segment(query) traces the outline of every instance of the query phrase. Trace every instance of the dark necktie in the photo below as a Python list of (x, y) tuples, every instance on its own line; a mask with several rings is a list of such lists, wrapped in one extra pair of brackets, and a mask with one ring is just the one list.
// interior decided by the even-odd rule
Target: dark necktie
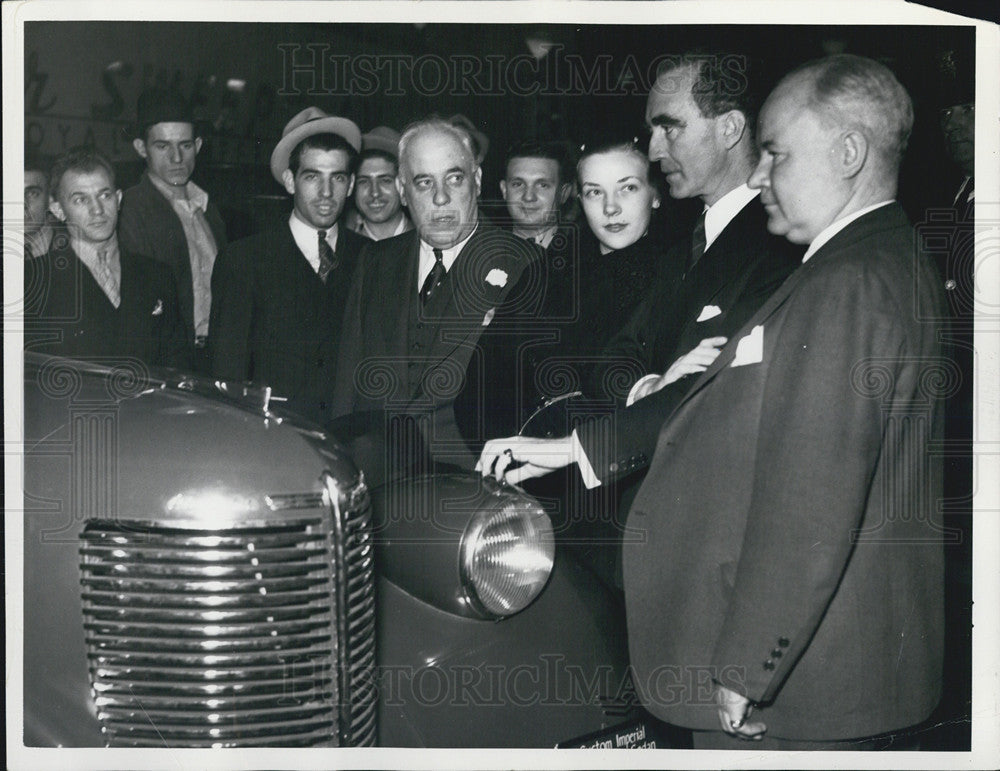
[(704, 211), (699, 218), (693, 232), (690, 258), (688, 270), (692, 268), (704, 254), (706, 247), (705, 214)]
[(437, 248), (432, 249), (435, 260), (435, 263), (431, 271), (426, 278), (420, 291), (421, 304), (425, 306), (445, 276), (447, 272), (443, 263), (443, 254), (441, 250)]
[(326, 239), (327, 230), (318, 230), (318, 248), (319, 262), (318, 277), (325, 283), (329, 273), (337, 266), (337, 261), (335, 253)]

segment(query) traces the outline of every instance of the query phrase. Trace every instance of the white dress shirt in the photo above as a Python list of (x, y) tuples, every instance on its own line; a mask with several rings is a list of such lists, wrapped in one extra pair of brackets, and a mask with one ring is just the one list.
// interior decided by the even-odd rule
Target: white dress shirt
[(120, 305), (121, 265), (117, 235), (113, 235), (108, 241), (98, 245), (88, 241), (78, 240), (72, 240), (71, 246), (80, 260), (87, 268), (109, 300), (117, 309)]
[[(705, 225), (706, 252), (722, 232), (747, 204), (759, 195), (759, 190), (751, 189), (746, 183), (730, 191), (712, 205), (704, 209)], [(660, 377), (661, 373), (650, 373), (636, 381), (629, 393), (626, 400), (626, 406), (631, 406), (636, 400), (636, 396), (640, 388), (649, 381)]]
[[(309, 263), (314, 272), (318, 273), (320, 264), (319, 256), (318, 233), (317, 229), (301, 220), (293, 210), (289, 220), (290, 229), (296, 244)], [(335, 253), (339, 229), (335, 222), (327, 231), (326, 240)]]
[(809, 245), (802, 259), (803, 264), (834, 236), (855, 220), (870, 212), (895, 202), (891, 199), (873, 204), (835, 221), (820, 232)]
[[(433, 247), (421, 238), (420, 245), (417, 291), (419, 293), (427, 277), (431, 272), (436, 261), (433, 252)], [(452, 265), (463, 248), (476, 232), (478, 223), (471, 233), (463, 240), (446, 249), (442, 249), (442, 261), (446, 271), (450, 271)]]

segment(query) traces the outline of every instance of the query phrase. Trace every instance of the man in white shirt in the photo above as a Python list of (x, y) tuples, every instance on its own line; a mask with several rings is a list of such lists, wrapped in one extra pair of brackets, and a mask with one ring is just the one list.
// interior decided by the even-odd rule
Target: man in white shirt
[(290, 120), (271, 156), (271, 173), (292, 197), (293, 206), (286, 225), (232, 243), (217, 258), (212, 278), (213, 302), (209, 345), (214, 376), (229, 380), (250, 381), (271, 387), (275, 396), (287, 400), (289, 406), (312, 420), (323, 423), (329, 416), (329, 396), (340, 339), (341, 320), (355, 264), (368, 239), (338, 225), (345, 203), (352, 190), (360, 132), (356, 124), (346, 118), (331, 116), (312, 106)]
[[(366, 413), (371, 419), (360, 441), (352, 449), (371, 479), (403, 473), (431, 462), (445, 462), (471, 469), (481, 444), (482, 382), (487, 367), (480, 342), (524, 269), (541, 256), (536, 246), (481, 221), (478, 207), (481, 173), (471, 135), (465, 128), (434, 117), (414, 123), (403, 132), (399, 145), (400, 171), (397, 185), (414, 221), (415, 231), (370, 245), (362, 256), (347, 305), (334, 401), (336, 414)], [(384, 468), (389, 454), (393, 467)]]
[(167, 265), (174, 273), (179, 301), (198, 370), (206, 373), (208, 369), (206, 346), (211, 304), (211, 277), (216, 255), (226, 244), (226, 230), (219, 211), (206, 192), (191, 179), (202, 144), (192, 112), (187, 101), (178, 94), (154, 89), (143, 93), (138, 102), (136, 132), (132, 147), (147, 166), (140, 181), (124, 192), (119, 229), (123, 246), (128, 250), (147, 256)]

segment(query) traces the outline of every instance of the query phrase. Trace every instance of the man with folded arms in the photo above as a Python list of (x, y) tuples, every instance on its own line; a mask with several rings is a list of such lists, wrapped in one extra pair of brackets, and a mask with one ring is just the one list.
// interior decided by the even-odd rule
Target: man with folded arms
[[(941, 456), (931, 449), (941, 436), (941, 283), (927, 257), (915, 251), (914, 231), (895, 199), (898, 170), (913, 121), (911, 99), (887, 67), (861, 56), (836, 55), (805, 64), (782, 80), (763, 106), (758, 137), (762, 152), (750, 184), (760, 189), (772, 231), (807, 247), (802, 264), (744, 325), (693, 385), (660, 432), (651, 468), (629, 514), (628, 526), (644, 533), (643, 542), (625, 546), (624, 571), (631, 662), (642, 703), (660, 719), (695, 729), (695, 747), (780, 749), (916, 749), (920, 738), (912, 728), (930, 715), (941, 694), (943, 619), (943, 534), (937, 509), (941, 494)], [(480, 462), (513, 482), (553, 464), (555, 442), (544, 447), (488, 444)], [(506, 475), (511, 458), (529, 464)], [(571, 458), (568, 440), (562, 442), (562, 463)]]

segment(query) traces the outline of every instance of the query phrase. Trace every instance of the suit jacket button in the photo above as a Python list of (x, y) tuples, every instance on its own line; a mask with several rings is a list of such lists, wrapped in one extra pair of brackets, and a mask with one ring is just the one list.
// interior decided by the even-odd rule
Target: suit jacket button
[(767, 659), (763, 664), (764, 669), (770, 671), (775, 670), (775, 662), (771, 659)]
[(771, 651), (771, 654), (770, 654), (772, 658), (780, 658), (783, 654), (782, 650), (780, 648), (776, 648)]
[(780, 637), (778, 641), (779, 646), (784, 648), (789, 646), (790, 644), (788, 638), (784, 637)]
[(619, 469), (619, 465), (617, 462), (613, 462), (609, 464), (609, 470), (612, 472), (617, 472)]
[(953, 279), (948, 279), (945, 283), (945, 289), (950, 291), (955, 289), (957, 285), (956, 281)]

